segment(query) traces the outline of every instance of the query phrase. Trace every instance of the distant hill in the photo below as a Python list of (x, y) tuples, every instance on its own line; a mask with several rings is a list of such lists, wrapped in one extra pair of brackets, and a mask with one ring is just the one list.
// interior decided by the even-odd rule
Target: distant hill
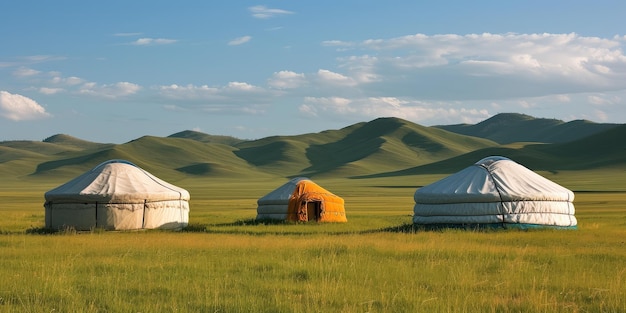
[(237, 145), (239, 149), (236, 154), (250, 163), (278, 173), (291, 175), (280, 169), (288, 169), (292, 171), (292, 176), (299, 175), (313, 176), (318, 175), (352, 175), (404, 168), (412, 165), (428, 163), (438, 159), (450, 157), (485, 147), (496, 146), (494, 142), (484, 139), (455, 134), (435, 128), (425, 127), (397, 118), (381, 118), (365, 123), (359, 123), (339, 130), (327, 131), (321, 133), (292, 136), (270, 137)]
[(59, 134), (46, 138), (42, 142), (55, 144), (60, 146), (64, 146), (73, 148), (77, 148), (82, 150), (89, 149), (94, 149), (101, 148), (106, 146), (110, 146), (111, 144), (96, 143), (80, 139), (69, 135), (63, 134)]
[(506, 144), (516, 142), (528, 142), (561, 143), (577, 140), (609, 129), (620, 125), (618, 124), (602, 124), (584, 120), (578, 120), (567, 122), (555, 119), (537, 118), (523, 114), (511, 113), (502, 113), (494, 116), (477, 124), (463, 124), (436, 126), (435, 127), (447, 130), (455, 133), (489, 139), (501, 144)]
[(206, 143), (218, 143), (232, 146), (244, 141), (244, 140), (229, 136), (215, 135), (211, 135), (204, 133), (190, 130), (186, 130), (181, 132), (175, 133), (167, 137), (176, 138), (183, 138), (190, 139)]
[(237, 177), (246, 177), (250, 175), (262, 176), (262, 173), (256, 173), (256, 170), (244, 161), (236, 157), (233, 153), (234, 148), (228, 145), (205, 143), (190, 139), (167, 137), (144, 136), (124, 144), (114, 146), (101, 150), (82, 153), (69, 154), (62, 158), (42, 163), (37, 166), (34, 175), (57, 175), (65, 173), (77, 174), (85, 171), (102, 162), (112, 159), (124, 159), (130, 161), (147, 170), (158, 174), (159, 177), (180, 177), (186, 175), (209, 175)]
[(619, 125), (612, 128), (578, 140), (559, 144), (529, 144), (519, 147), (501, 146), (475, 150), (465, 154), (442, 160), (397, 171), (361, 176), (359, 178), (385, 177), (427, 174), (435, 173), (439, 174), (456, 172), (476, 162), (485, 157), (497, 155), (507, 157), (528, 167), (540, 171), (581, 170), (604, 168), (614, 168), (619, 171), (624, 171), (626, 167), (626, 141), (622, 139), (626, 137), (626, 125)]
[[(144, 136), (123, 144), (96, 143), (61, 134), (52, 136), (42, 141), (0, 141), (0, 177), (7, 178), (46, 179), (56, 182), (70, 179), (109, 159), (126, 159), (164, 179), (215, 178), (247, 179), (254, 178), (281, 178), (298, 176), (321, 177), (376, 177), (414, 175), (433, 173), (453, 173), (487, 156), (500, 155), (508, 157), (537, 170), (553, 171), (604, 168), (623, 170), (626, 166), (626, 124), (598, 124), (586, 121), (563, 122), (551, 119), (539, 119), (520, 114), (500, 114), (475, 125), (459, 125), (427, 127), (397, 118), (380, 118), (347, 126), (340, 129), (290, 136), (274, 136), (253, 140), (243, 140), (227, 136), (215, 136), (194, 131), (185, 131), (166, 137)], [(445, 129), (473, 131), (476, 135), (467, 135)]]

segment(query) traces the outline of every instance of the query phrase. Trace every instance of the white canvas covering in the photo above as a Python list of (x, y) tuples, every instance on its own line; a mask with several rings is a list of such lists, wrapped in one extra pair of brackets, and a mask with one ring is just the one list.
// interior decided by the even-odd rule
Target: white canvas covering
[(414, 195), (415, 202), (413, 224), (508, 224), (569, 227), (575, 227), (577, 223), (573, 202), (574, 198), (573, 192), (551, 181), (521, 165), (505, 157), (492, 156), (484, 159), (452, 175), (417, 190)]
[(347, 222), (346, 218), (343, 198), (336, 195), (323, 188), (307, 178), (299, 177), (291, 180), (274, 190), (257, 201), (257, 220), (278, 220), (301, 221), (336, 222)]
[(303, 180), (308, 180), (308, 178), (302, 177), (291, 179), (291, 180), (257, 200), (258, 207), (257, 208), (257, 215), (256, 219), (263, 219), (286, 220), (287, 218), (289, 201), (298, 183)]
[(190, 197), (188, 191), (159, 179), (146, 171), (127, 161), (121, 160), (110, 160), (99, 165), (87, 172), (64, 184), (45, 193), (45, 224), (47, 228), (58, 229), (66, 227), (72, 227), (78, 230), (89, 230), (93, 228), (101, 228), (113, 230), (151, 229), (157, 228), (164, 229), (178, 229), (188, 225), (189, 206), (188, 202)]

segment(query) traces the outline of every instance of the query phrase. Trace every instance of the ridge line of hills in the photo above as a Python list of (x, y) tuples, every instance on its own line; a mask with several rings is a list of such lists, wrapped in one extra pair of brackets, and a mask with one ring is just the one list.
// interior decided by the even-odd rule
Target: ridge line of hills
[(513, 113), (501, 113), (474, 125), (467, 124), (447, 125), (426, 127), (398, 118), (378, 118), (371, 121), (358, 123), (339, 129), (292, 136), (274, 136), (253, 140), (244, 140), (229, 136), (218, 136), (187, 130), (166, 137), (144, 136), (122, 144), (97, 143), (62, 134), (53, 135), (41, 141), (0, 141), (0, 176), (35, 179), (61, 176), (71, 178), (108, 159), (126, 159), (165, 178), (204, 177), (238, 178), (251, 177), (293, 177), (298, 176), (321, 177), (326, 176), (355, 178), (412, 175), (428, 173), (452, 173), (489, 155), (503, 155), (537, 170), (581, 170), (601, 168), (626, 167), (626, 124), (604, 124), (581, 120), (566, 122)]

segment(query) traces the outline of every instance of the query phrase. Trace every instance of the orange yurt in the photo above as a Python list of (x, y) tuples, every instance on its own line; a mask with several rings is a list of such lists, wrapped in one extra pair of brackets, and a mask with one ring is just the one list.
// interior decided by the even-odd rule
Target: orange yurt
[(298, 177), (291, 180), (258, 200), (257, 216), (256, 220), (277, 220), (300, 221), (305, 222), (309, 221), (328, 222), (347, 222), (344, 205), (344, 200), (340, 197), (328, 191), (309, 179), (302, 177)]

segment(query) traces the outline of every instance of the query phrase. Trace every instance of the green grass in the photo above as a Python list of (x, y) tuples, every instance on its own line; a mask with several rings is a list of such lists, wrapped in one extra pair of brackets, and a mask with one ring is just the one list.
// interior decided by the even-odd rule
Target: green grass
[(0, 198), (4, 201), (0, 211), (0, 312), (389, 312), (626, 312), (626, 214), (624, 190), (602, 192), (615, 186), (604, 173), (561, 172), (551, 175), (587, 191), (575, 194), (579, 230), (419, 231), (405, 226), (411, 222), (412, 196), (416, 188), (442, 176), (432, 175), (372, 179), (323, 179), (315, 182), (345, 198), (348, 224), (254, 223), (256, 200), (284, 182), (276, 179), (238, 180), (212, 180), (188, 178), (172, 182), (191, 190), (190, 228), (181, 232), (152, 231), (112, 232), (99, 231), (80, 233), (68, 231), (51, 234), (38, 232), (43, 225), (43, 193), (57, 184), (53, 181), (17, 181), (0, 183)]

